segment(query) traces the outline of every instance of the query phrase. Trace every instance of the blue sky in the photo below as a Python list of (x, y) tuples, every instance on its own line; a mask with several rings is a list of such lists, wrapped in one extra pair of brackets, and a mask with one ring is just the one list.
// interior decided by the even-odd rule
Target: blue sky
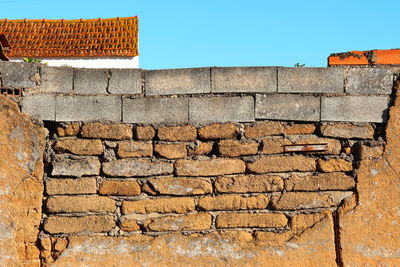
[(302, 63), (309, 67), (316, 66), (326, 66), (326, 59), (330, 53), (354, 50), (387, 49), (400, 48), (400, 33), (398, 35), (400, 0), (311, 0), (307, 1), (293, 0), (270, 1), (266, 0), (168, 0), (161, 1), (143, 0), (79, 0), (0, 0), (2, 18), (17, 19), (25, 18), (32, 19), (52, 19), (105, 18), (133, 16), (139, 15), (140, 49), (140, 67), (149, 69), (199, 67), (204, 66), (292, 66), (296, 63)]

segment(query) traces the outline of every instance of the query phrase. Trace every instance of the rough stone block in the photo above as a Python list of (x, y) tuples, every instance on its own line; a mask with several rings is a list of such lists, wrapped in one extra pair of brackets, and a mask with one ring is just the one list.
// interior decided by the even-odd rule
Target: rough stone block
[(393, 83), (393, 73), (391, 70), (383, 68), (350, 68), (348, 76), (348, 80), (346, 88), (346, 93), (355, 94), (383, 94), (390, 95), (392, 91)]
[(201, 98), (189, 98), (189, 121), (192, 123), (219, 122), (249, 122), (254, 121), (254, 101), (253, 97), (249, 96), (243, 97), (223, 97)]
[(2, 86), (22, 89), (29, 88), (35, 88), (40, 79), (38, 65), (33, 63), (27, 63), (3, 61), (0, 64), (0, 71), (2, 83)]
[(256, 97), (255, 111), (255, 115), (256, 119), (290, 120), (301, 121), (320, 121), (320, 97), (316, 96), (291, 95), (287, 94), (261, 95), (257, 94)]
[(54, 149), (58, 151), (68, 152), (73, 154), (80, 155), (101, 155), (103, 152), (103, 146), (101, 140), (97, 139), (90, 140), (84, 139), (60, 139), (62, 140), (57, 140), (54, 144)]
[(217, 216), (216, 223), (216, 228), (231, 228), (254, 227), (271, 227), (276, 228), (285, 227), (288, 223), (288, 219), (284, 214), (266, 213), (251, 214), (249, 213), (237, 213), (231, 212), (233, 213), (221, 213)]
[(108, 84), (108, 80), (110, 76), (109, 70), (101, 69), (86, 69), (83, 68), (79, 69), (73, 69), (74, 81), (74, 93), (79, 94), (108, 94), (107, 90)]
[(238, 126), (232, 123), (226, 123), (224, 124), (213, 124), (205, 126), (199, 129), (199, 137), (202, 139), (210, 140), (215, 139), (232, 139), (236, 137), (240, 131)]
[(374, 133), (374, 129), (371, 124), (359, 125), (353, 125), (349, 123), (326, 123), (320, 126), (320, 130), (322, 135), (330, 137), (341, 138), (352, 139), (356, 138), (365, 139), (373, 139)]
[(327, 174), (313, 175), (308, 175), (304, 176), (294, 175), (285, 180), (285, 189), (288, 191), (308, 191), (331, 190), (352, 190), (355, 186), (355, 182), (354, 178), (343, 173), (325, 173)]
[(52, 121), (56, 121), (56, 97), (53, 95), (25, 95), (22, 100), (22, 112), (37, 117), (42, 120)]
[(168, 144), (164, 143), (159, 143), (161, 144), (154, 144), (154, 150), (159, 156), (170, 159), (174, 159), (185, 158), (187, 155), (187, 150), (186, 146), (188, 146), (184, 143), (172, 143)]
[(59, 234), (63, 233), (67, 234), (85, 232), (91, 232), (95, 233), (100, 232), (107, 232), (114, 228), (116, 225), (114, 220), (114, 216), (110, 215), (87, 215), (89, 216), (77, 217), (51, 216), (47, 218), (44, 224), (44, 231), (51, 234)]
[(210, 182), (206, 179), (197, 178), (179, 178), (163, 177), (161, 178), (153, 178), (149, 179), (142, 189), (147, 193), (154, 195), (159, 195), (157, 194), (166, 195), (199, 195), (208, 194), (212, 193), (212, 186)]
[(362, 122), (376, 122), (380, 123), (387, 121), (387, 112), (389, 100), (389, 97), (385, 96), (330, 96), (332, 97), (323, 96), (321, 102), (321, 121), (339, 121)]
[(108, 92), (111, 94), (141, 94), (142, 92), (143, 79), (142, 76), (142, 70), (138, 69), (109, 69), (110, 77), (108, 87)]
[(283, 172), (294, 171), (316, 171), (316, 164), (315, 159), (303, 156), (295, 156), (286, 157), (284, 156), (274, 156), (264, 157), (257, 159), (252, 163), (248, 163), (247, 166), (249, 171), (255, 173)]
[(224, 177), (219, 177), (215, 182), (215, 190), (219, 193), (256, 193), (273, 192), (280, 191), (284, 189), (284, 183), (282, 178), (278, 176), (270, 175), (238, 175), (240, 176)]
[(281, 135), (283, 132), (283, 127), (281, 123), (279, 122), (272, 121), (268, 122), (265, 122), (250, 126), (245, 127), (245, 137), (248, 138), (256, 138), (273, 135)]
[(58, 179), (52, 178), (46, 180), (46, 193), (49, 195), (63, 195), (86, 194), (95, 194), (97, 190), (96, 187), (96, 178), (90, 177), (92, 178), (86, 178), (70, 179), (66, 178)]
[(211, 80), (212, 92), (219, 93), (226, 93), (233, 92), (237, 93), (242, 92), (257, 92), (262, 93), (277, 92), (277, 68), (273, 67), (232, 67), (228, 68), (211, 68)]
[(284, 125), (284, 134), (287, 135), (295, 135), (308, 134), (312, 134), (315, 132), (316, 126), (313, 124), (292, 124), (288, 125)]
[(197, 135), (197, 131), (195, 127), (191, 125), (187, 125), (183, 126), (174, 126), (162, 127), (158, 128), (157, 132), (157, 136), (159, 140), (166, 141), (193, 141), (196, 139)]
[(155, 218), (146, 223), (146, 227), (148, 231), (156, 231), (160, 232), (169, 231), (196, 231), (207, 230), (211, 228), (212, 218), (210, 214), (202, 213), (200, 214), (195, 214), (172, 216), (167, 216), (163, 217)]
[(102, 195), (126, 196), (135, 196), (140, 195), (141, 191), (140, 185), (139, 185), (137, 181), (132, 181), (110, 180), (105, 180), (100, 184), (99, 189), (99, 194)]
[(145, 82), (145, 95), (161, 95), (184, 94), (191, 94), (210, 93), (211, 89), (210, 80), (210, 68), (189, 68), (187, 69), (176, 69), (154, 70), (146, 71), (144, 72)]
[(319, 159), (318, 162), (317, 166), (320, 171), (325, 172), (337, 172), (344, 171), (344, 172), (353, 170), (352, 163), (343, 159), (338, 159), (333, 158), (329, 159), (325, 159), (327, 160), (321, 159)]
[(243, 210), (262, 209), (266, 209), (267, 205), (268, 205), (269, 201), (268, 197), (264, 195), (251, 196), (245, 197), (247, 196), (233, 195), (225, 195), (221, 196), (207, 196), (200, 199), (199, 198), (198, 207), (203, 210)]
[(245, 155), (254, 155), (258, 153), (259, 142), (242, 142), (238, 140), (222, 140), (218, 142), (218, 149), (219, 153), (221, 156), (230, 157), (235, 157)]
[(136, 157), (151, 157), (153, 154), (153, 147), (151, 142), (147, 142), (127, 141), (121, 141), (123, 142), (118, 142), (117, 149), (117, 154), (119, 158)]
[(62, 125), (56, 129), (58, 137), (72, 136), (76, 136), (79, 133), (80, 129), (80, 123), (75, 122), (66, 125)]
[(84, 137), (89, 138), (93, 138), (108, 139), (115, 140), (132, 139), (132, 130), (129, 125), (121, 124), (107, 124), (95, 122), (93, 123), (87, 123), (82, 127), (81, 134)]
[(188, 150), (188, 154), (189, 156), (198, 155), (206, 155), (210, 153), (212, 151), (213, 147), (213, 142), (196, 142), (193, 146), (189, 146)]
[(49, 197), (46, 202), (46, 208), (49, 213), (71, 213), (94, 212), (114, 212), (116, 208), (116, 201), (108, 197), (98, 196), (58, 196), (56, 197)]
[(291, 93), (344, 93), (344, 68), (278, 68), (278, 92)]
[(148, 141), (152, 140), (154, 138), (155, 134), (156, 133), (154, 128), (151, 126), (137, 126), (135, 127), (134, 128), (135, 138), (139, 140)]
[(56, 176), (69, 176), (78, 177), (90, 175), (100, 175), (100, 163), (98, 157), (76, 157), (78, 156), (70, 157), (62, 155), (57, 155), (54, 159), (52, 163), (52, 170), (51, 175)]
[(103, 172), (107, 175), (115, 177), (123, 177), (144, 176), (148, 176), (166, 174), (171, 174), (173, 171), (173, 166), (171, 163), (161, 162), (151, 162), (150, 160), (138, 159), (122, 159), (103, 163)]
[(140, 213), (140, 214), (157, 212), (158, 213), (186, 213), (195, 210), (195, 203), (193, 198), (185, 197), (172, 197), (170, 198), (148, 199), (133, 201), (125, 201), (123, 202), (121, 210), (124, 215), (132, 213)]
[(155, 98), (137, 99), (123, 98), (123, 122), (128, 123), (146, 123), (150, 124), (169, 123), (188, 123), (188, 99), (184, 98)]
[(245, 164), (242, 160), (238, 159), (234, 159), (216, 158), (218, 159), (204, 160), (177, 160), (175, 164), (175, 173), (179, 176), (211, 176), (228, 174), (243, 173), (245, 170)]
[(56, 102), (57, 103), (56, 110), (56, 121), (108, 121), (121, 122), (121, 97), (117, 96), (66, 96), (56, 95)]
[(40, 85), (38, 89), (39, 91), (49, 93), (73, 93), (73, 69), (65, 67), (56, 67), (40, 66), (40, 70), (41, 76)]

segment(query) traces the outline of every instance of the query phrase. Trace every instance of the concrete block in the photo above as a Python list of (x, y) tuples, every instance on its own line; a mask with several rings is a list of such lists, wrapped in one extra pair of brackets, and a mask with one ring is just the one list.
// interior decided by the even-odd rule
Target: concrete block
[(111, 94), (142, 94), (142, 86), (143, 82), (142, 75), (142, 70), (138, 69), (110, 69), (110, 74), (111, 74), (109, 82), (108, 91)]
[(107, 94), (108, 80), (110, 76), (109, 70), (101, 69), (73, 69), (74, 81), (74, 92), (77, 94)]
[(56, 104), (55, 95), (51, 95), (27, 95), (23, 97), (22, 102), (22, 112), (38, 118), (42, 120), (51, 121), (55, 121), (56, 108)]
[(210, 68), (191, 68), (187, 69), (177, 69), (155, 70), (145, 71), (145, 95), (161, 95), (184, 94), (191, 94), (210, 93), (211, 89), (210, 76)]
[(320, 96), (306, 96), (290, 94), (279, 94), (265, 95), (257, 94), (256, 97), (256, 116), (255, 114), (256, 119), (288, 120), (301, 121), (320, 121)]
[(219, 122), (249, 122), (254, 121), (254, 98), (251, 96), (244, 97), (223, 97), (201, 98), (189, 98), (189, 122), (192, 123)]
[(0, 61), (0, 71), (2, 83), (2, 86), (22, 89), (29, 88), (35, 88), (40, 79), (38, 64), (32, 63), (16, 62)]
[(341, 96), (333, 97), (323, 96), (321, 101), (321, 121), (339, 121), (362, 122), (383, 122), (387, 120), (387, 112), (389, 100), (390, 100), (388, 96)]
[(73, 89), (73, 68), (61, 67), (56, 67), (40, 66), (41, 80), (40, 85), (38, 90), (42, 92), (61, 93), (72, 93)]
[(123, 123), (147, 123), (151, 124), (168, 123), (188, 123), (188, 98), (146, 98), (137, 99), (123, 98)]
[(58, 95), (56, 98), (57, 107), (56, 105), (56, 121), (106, 121), (121, 122), (121, 109), (122, 105), (120, 96), (113, 96), (109, 95), (103, 96), (62, 96)]
[(257, 92), (261, 93), (276, 92), (277, 90), (277, 68), (273, 67), (229, 67), (225, 68), (211, 68), (211, 80), (212, 92), (221, 93), (225, 93), (234, 92), (238, 93), (245, 92)]
[(344, 93), (344, 68), (278, 68), (278, 92), (295, 93)]
[(349, 70), (348, 78), (348, 82), (346, 88), (346, 92), (352, 94), (391, 94), (393, 85), (393, 73), (391, 70), (382, 68), (353, 68)]

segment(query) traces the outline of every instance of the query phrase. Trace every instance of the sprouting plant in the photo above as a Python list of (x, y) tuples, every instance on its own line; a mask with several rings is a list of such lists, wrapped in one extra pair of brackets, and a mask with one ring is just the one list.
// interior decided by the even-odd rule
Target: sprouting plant
[(42, 61), (43, 60), (31, 58), (24, 58), (23, 61), (29, 63), (41, 63)]
[(297, 63), (293, 65), (295, 66), (293, 67), (304, 67), (305, 65), (306, 64)]

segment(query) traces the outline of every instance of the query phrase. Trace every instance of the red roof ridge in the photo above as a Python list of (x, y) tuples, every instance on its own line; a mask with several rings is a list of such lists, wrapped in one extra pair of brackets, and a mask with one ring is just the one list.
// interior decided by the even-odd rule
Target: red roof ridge
[(0, 23), (3, 22), (9, 22), (13, 23), (13, 22), (17, 23), (24, 22), (70, 22), (85, 22), (104, 21), (111, 21), (128, 20), (136, 18), (137, 20), (138, 16), (132, 16), (130, 17), (126, 17), (106, 18), (99, 18), (89, 19), (85, 19), (79, 18), (81, 19), (44, 19), (46, 18), (40, 19), (25, 19), (27, 18), (21, 19), (7, 19), (9, 18), (0, 19)]

